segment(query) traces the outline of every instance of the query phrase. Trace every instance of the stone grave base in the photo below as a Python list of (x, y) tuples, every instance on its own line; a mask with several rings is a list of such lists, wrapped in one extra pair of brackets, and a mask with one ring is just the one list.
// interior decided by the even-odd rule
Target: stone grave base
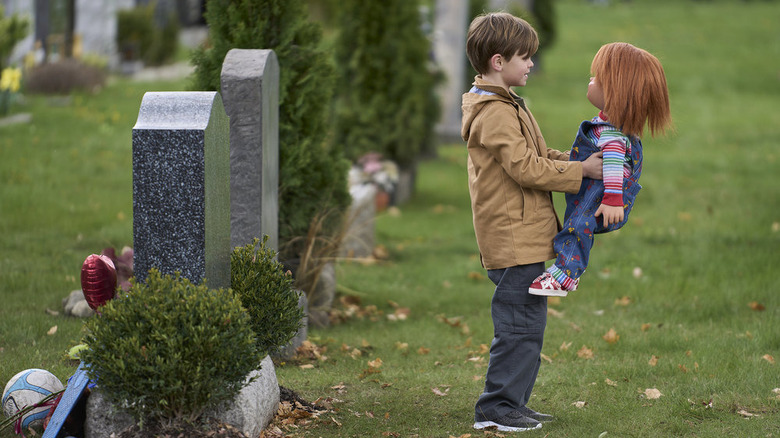
[[(219, 408), (205, 413), (210, 417), (231, 425), (242, 431), (247, 437), (256, 437), (272, 420), (277, 411), (280, 398), (280, 392), (274, 366), (270, 357), (266, 356), (261, 363), (261, 369), (253, 371), (248, 377), (258, 376), (256, 380), (243, 388), (234, 401)], [(133, 424), (133, 419), (128, 413), (118, 408), (108, 401), (105, 396), (98, 388), (94, 388), (87, 402), (87, 418), (85, 424), (85, 438), (110, 438), (113, 434), (117, 434)]]

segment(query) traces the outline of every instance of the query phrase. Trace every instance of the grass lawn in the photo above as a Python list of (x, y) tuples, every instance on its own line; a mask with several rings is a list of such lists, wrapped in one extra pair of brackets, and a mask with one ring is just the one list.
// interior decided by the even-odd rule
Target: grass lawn
[[(525, 89), (521, 89), (552, 147), (568, 149), (580, 121), (595, 115), (585, 96), (591, 58), (603, 43), (622, 40), (633, 43), (659, 56), (667, 71), (676, 131), (665, 138), (644, 140), (643, 188), (626, 229), (599, 237), (579, 291), (550, 305), (542, 366), (530, 407), (556, 416), (558, 420), (526, 435), (561, 437), (780, 436), (780, 347), (780, 292), (771, 272), (780, 260), (780, 197), (777, 143), (780, 138), (780, 3), (764, 1), (614, 1), (609, 9), (578, 0), (557, 1), (559, 36)], [(422, 437), (485, 436), (472, 429), (473, 405), (482, 388), (492, 330), (489, 307), (493, 287), (480, 266), (471, 221), (463, 144), (441, 145), (438, 158), (420, 163), (415, 197), (398, 210), (377, 216), (376, 237), (389, 256), (376, 264), (338, 263), (339, 290), (356, 305), (342, 309), (344, 321), (325, 329), (310, 330), (310, 339), (324, 358), (279, 364), (276, 371), (281, 385), (293, 389), (307, 400), (328, 399), (335, 409), (313, 422), (287, 430), (288, 435), (311, 437), (417, 436)], [(67, 100), (30, 97), (18, 111), (33, 113), (32, 123), (0, 128), (0, 386), (22, 369), (45, 368), (65, 381), (77, 367), (63, 356), (81, 338), (82, 322), (62, 316), (61, 299), (78, 286), (83, 258), (108, 246), (132, 246), (132, 180), (130, 135), (144, 91), (183, 90), (185, 82), (138, 83), (118, 79), (96, 95), (75, 95)], [(562, 215), (563, 197), (555, 197)]]

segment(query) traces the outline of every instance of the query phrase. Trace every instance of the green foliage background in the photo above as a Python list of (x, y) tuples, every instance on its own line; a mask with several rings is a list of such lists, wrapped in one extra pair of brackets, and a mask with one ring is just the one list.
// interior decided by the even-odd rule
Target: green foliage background
[(379, 2), (358, 0), (343, 0), (339, 6), (338, 37), (335, 46), (335, 56), (339, 71), (336, 105), (334, 142), (345, 149), (348, 157), (355, 160), (367, 152), (378, 152), (402, 166), (412, 166), (423, 151), (431, 151), (435, 141), (434, 130), (440, 111), (434, 88), (441, 77), (431, 62), (431, 44), (423, 32), (417, 3), (406, 0), (387, 0)]

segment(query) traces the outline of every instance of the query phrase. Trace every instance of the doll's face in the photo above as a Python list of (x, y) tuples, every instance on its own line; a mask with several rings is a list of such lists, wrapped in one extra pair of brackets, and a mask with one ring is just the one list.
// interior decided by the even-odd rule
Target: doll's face
[(588, 100), (597, 108), (600, 110), (604, 110), (604, 96), (602, 90), (595, 77), (591, 77), (588, 85), (587, 96)]

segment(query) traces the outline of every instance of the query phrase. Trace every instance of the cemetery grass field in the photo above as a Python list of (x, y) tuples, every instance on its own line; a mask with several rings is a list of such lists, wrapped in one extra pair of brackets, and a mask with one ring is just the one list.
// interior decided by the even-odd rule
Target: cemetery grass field
[[(780, 259), (780, 197), (777, 142), (780, 137), (780, 40), (776, 26), (780, 19), (780, 3), (763, 1), (633, 1), (602, 8), (572, 0), (557, 3), (559, 37), (521, 93), (526, 97), (551, 147), (567, 150), (581, 120), (595, 115), (585, 96), (591, 57), (604, 42), (624, 40), (647, 49), (662, 59), (668, 78), (676, 131), (661, 139), (646, 138), (642, 189), (626, 229), (599, 237), (578, 292), (550, 303), (543, 361), (530, 407), (556, 416), (556, 421), (525, 435), (537, 437), (780, 437), (780, 301), (775, 271)], [(376, 221), (376, 239), (386, 257), (370, 265), (346, 260), (337, 264), (340, 322), (328, 328), (309, 330), (310, 356), (277, 365), (278, 382), (311, 402), (320, 399), (333, 409), (285, 430), (290, 437), (416, 437), (509, 436), (471, 430), (474, 402), (482, 390), (492, 332), (489, 307), (493, 287), (480, 266), (472, 228), (466, 177), (466, 150), (461, 143), (442, 145), (437, 158), (419, 162), (415, 195), (410, 202), (379, 214)], [(0, 127), (0, 386), (28, 367), (48, 369), (64, 382), (77, 368), (64, 354), (81, 339), (83, 321), (62, 316), (61, 300), (80, 285), (80, 268), (85, 257), (106, 247), (132, 246), (131, 132), (144, 91), (184, 90), (186, 82), (136, 82), (117, 78), (97, 94), (76, 94), (67, 98), (29, 97), (13, 111), (32, 113), (32, 123)], [(562, 194), (555, 194), (559, 215), (564, 211)], [(14, 436), (8, 429), (0, 437)]]

